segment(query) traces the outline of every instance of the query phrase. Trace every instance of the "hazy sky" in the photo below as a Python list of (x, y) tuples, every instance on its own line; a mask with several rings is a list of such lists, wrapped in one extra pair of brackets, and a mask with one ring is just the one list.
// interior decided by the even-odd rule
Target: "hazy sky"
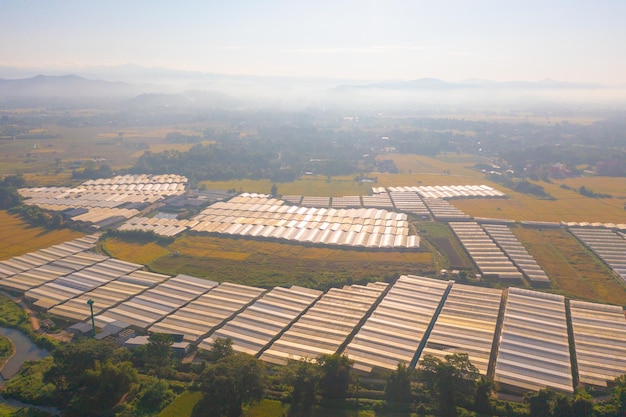
[(217, 1), (157, 0), (0, 0), (0, 26), (3, 34), (0, 43), (0, 65), (68, 67), (79, 65), (113, 65), (131, 63), (151, 67), (162, 67), (234, 74), (313, 76), (361, 79), (412, 79), (434, 77), (451, 81), (479, 78), (501, 81), (550, 79), (626, 85), (626, 0), (425, 0), (382, 1), (374, 0), (336, 1), (318, 0), (221, 0)]

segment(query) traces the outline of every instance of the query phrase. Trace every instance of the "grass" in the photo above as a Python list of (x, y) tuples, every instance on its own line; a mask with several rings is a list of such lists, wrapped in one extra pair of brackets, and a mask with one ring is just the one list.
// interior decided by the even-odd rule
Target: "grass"
[(7, 360), (13, 355), (14, 349), (12, 342), (6, 337), (0, 335), (0, 370)]
[(83, 234), (66, 229), (49, 231), (43, 228), (37, 227), (32, 227), (23, 221), (16, 215), (10, 214), (5, 211), (0, 211), (0, 260), (6, 259), (48, 247), (80, 237)]
[(450, 228), (445, 223), (431, 222), (415, 222), (413, 224), (417, 229), (422, 239), (422, 245), (427, 248), (433, 255), (435, 260), (436, 270), (454, 268), (473, 269), (474, 266), (471, 260)]
[(285, 408), (280, 401), (274, 400), (264, 399), (258, 403), (253, 405), (243, 412), (242, 417), (279, 417), (285, 415)]
[(536, 229), (517, 227), (511, 229), (551, 279), (554, 288), (565, 295), (576, 298), (626, 306), (626, 287), (608, 269), (605, 265), (566, 231), (561, 229)]
[(15, 407), (2, 403), (0, 403), (0, 417), (9, 417), (15, 415), (13, 414), (17, 412), (21, 409), (19, 407)]
[(160, 417), (191, 417), (194, 406), (202, 399), (202, 393), (198, 391), (184, 391), (157, 416)]
[(15, 327), (27, 321), (27, 318), (24, 312), (19, 305), (5, 297), (0, 296), (0, 327)]
[[(434, 271), (432, 254), (425, 252), (385, 252), (313, 247), (286, 243), (269, 242), (256, 240), (194, 235), (188, 235), (180, 238), (163, 249), (170, 252), (164, 255), (156, 250), (150, 250), (154, 257), (145, 262), (152, 271), (174, 275), (181, 273), (221, 281), (225, 281), (261, 287), (282, 286), (296, 284), (314, 288), (320, 288), (352, 282), (360, 282), (377, 281), (409, 273), (425, 273)], [(118, 256), (124, 254), (120, 259), (135, 262), (146, 259), (143, 253), (143, 245), (124, 242), (117, 239), (107, 239), (103, 244), (107, 252)]]

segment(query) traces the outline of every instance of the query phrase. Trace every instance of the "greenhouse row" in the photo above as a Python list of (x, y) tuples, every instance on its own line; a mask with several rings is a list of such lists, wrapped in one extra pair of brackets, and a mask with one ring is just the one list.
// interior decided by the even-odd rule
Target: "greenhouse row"
[(453, 221), (466, 221), (470, 220), (470, 216), (466, 214), (449, 203), (445, 200), (437, 198), (425, 198), (423, 201), (426, 206), (436, 220), (444, 222)]
[(99, 287), (120, 277), (142, 268), (144, 266), (110, 258), (108, 258), (55, 279), (35, 288), (30, 289), (24, 293), (25, 298), (36, 307), (47, 309), (67, 301), (97, 287)]
[(394, 205), (389, 194), (385, 193), (386, 194), (376, 194), (369, 196), (362, 196), (363, 207), (368, 208), (379, 208), (387, 210), (394, 210)]
[[(333, 288), (325, 292), (299, 287), (265, 289), (212, 281), (183, 275), (172, 277), (140, 270), (141, 266), (86, 251), (96, 243), (95, 237), (86, 237), (1, 262), (5, 268), (12, 268), (9, 276), (0, 279), (0, 287), (15, 293), (26, 293), (26, 298), (55, 318), (88, 322), (90, 313), (88, 301), (92, 299), (96, 325), (102, 329), (108, 324), (124, 322), (139, 331), (170, 333), (207, 351), (218, 337), (232, 337), (236, 350), (253, 354), (268, 362), (282, 364), (290, 359), (315, 358), (320, 354), (342, 352), (354, 360), (356, 369), (367, 372), (379, 369), (395, 369), (398, 363), (414, 364), (428, 354), (441, 358), (453, 353), (466, 353), (482, 375), (491, 374), (502, 387), (522, 392), (547, 387), (571, 393), (575, 381), (594, 386), (607, 386), (616, 375), (626, 373), (626, 319), (622, 307), (570, 301), (568, 306), (562, 296), (515, 288), (504, 291), (403, 274), (392, 286), (382, 282)], [(578, 366), (572, 370), (570, 358), (570, 343), (574, 351)], [(567, 312), (569, 307), (573, 337), (568, 336)], [(504, 309), (501, 326), (497, 325), (501, 302)]]
[(454, 283), (449, 293), (420, 357), (429, 354), (445, 361), (445, 356), (455, 353), (467, 353), (472, 364), (477, 367), (482, 375), (487, 375), (502, 297), (502, 290), (476, 287)]
[(354, 368), (363, 371), (369, 372), (376, 368), (395, 369), (400, 361), (408, 365), (412, 362), (417, 353), (417, 349), (424, 336), (443, 297), (450, 284), (445, 281), (435, 280), (416, 276), (408, 275), (399, 278), (348, 345), (345, 352), (351, 359), (355, 361)]
[(531, 284), (535, 286), (548, 286), (550, 283), (549, 279), (544, 270), (540, 267), (532, 256), (528, 252), (506, 225), (484, 224), (482, 226), (487, 233), (497, 244), (511, 260), (522, 272)]
[(397, 211), (411, 213), (420, 216), (429, 216), (430, 213), (424, 202), (420, 196), (414, 191), (399, 192), (390, 192), (389, 194), (394, 204)]
[(614, 224), (616, 223), (608, 223), (592, 222), (594, 223), (586, 222), (561, 222), (560, 224), (567, 227), (572, 228), (602, 228), (620, 230), (626, 230), (626, 223)]
[(174, 174), (159, 174), (155, 175), (151, 174), (136, 174), (134, 175), (123, 175), (110, 178), (104, 178), (89, 180), (83, 183), (82, 186), (86, 187), (105, 186), (141, 184), (164, 184), (181, 183), (185, 184), (188, 181), (186, 177)]
[(196, 343), (202, 337), (207, 335), (224, 322), (239, 312), (266, 291), (264, 289), (229, 283), (222, 283), (218, 286), (213, 288), (208, 292), (150, 327), (149, 332), (156, 332), (182, 335), (185, 341)]
[(626, 281), (626, 239), (621, 235), (611, 230), (606, 229), (569, 228), (571, 233), (586, 246), (590, 249), (618, 275), (622, 280)]
[(573, 393), (573, 384), (565, 304), (565, 300), (563, 296), (515, 288), (509, 288), (506, 302), (494, 379), (498, 384), (522, 391), (534, 391), (547, 387), (566, 392)]
[(387, 287), (387, 283), (371, 283), (366, 286), (358, 285), (345, 286), (341, 288), (332, 288), (327, 292), (262, 354), (261, 359), (267, 362), (284, 365), (289, 360), (314, 359), (323, 354), (332, 354), (338, 351), (340, 347)]
[(604, 305), (580, 301), (570, 300), (570, 311), (579, 379), (581, 383), (605, 387), (619, 376), (626, 373), (626, 324), (623, 308), (618, 306)]
[(499, 279), (509, 281), (521, 281), (523, 275), (518, 269), (494, 242), (478, 223), (472, 222), (454, 222), (449, 224), (452, 229), (482, 274), (497, 276)]
[(293, 241), (316, 244), (373, 248), (419, 248), (419, 237), (415, 235), (409, 236), (409, 228), (406, 214), (392, 212), (379, 209), (335, 209), (313, 208), (283, 205), (281, 201), (261, 196), (252, 198), (244, 194), (227, 202), (218, 202), (209, 207), (193, 218), (198, 224), (192, 228), (192, 231)]
[(137, 270), (114, 280), (83, 294), (51, 308), (48, 312), (51, 316), (61, 318), (65, 320), (86, 321), (90, 316), (91, 312), (87, 301), (93, 300), (91, 307), (95, 316), (105, 310), (116, 306), (130, 298), (170, 278), (169, 276)]
[(161, 218), (133, 217), (116, 229), (123, 231), (128, 230), (134, 230), (151, 231), (162, 236), (175, 236), (197, 225), (199, 221), (191, 220), (184, 220)]
[(500, 197), (505, 197), (505, 194), (487, 185), (453, 185), (451, 186), (416, 186), (394, 187), (388, 187), (387, 190), (391, 192), (416, 192), (423, 198), (445, 199), (456, 198), (468, 198), (485, 197), (489, 198)]
[(243, 311), (200, 343), (198, 348), (210, 350), (216, 338), (231, 338), (233, 342), (233, 349), (237, 351), (255, 355), (259, 354), (266, 345), (275, 338), (307, 309), (313, 303), (321, 296), (323, 292), (293, 285), (289, 288), (276, 287), (266, 293)]
[(94, 248), (99, 236), (93, 235), (80, 238), (23, 255), (17, 256), (7, 260), (0, 261), (0, 279), (9, 277), (21, 272), (27, 271), (42, 266), (46, 265), (68, 256)]
[(146, 329), (156, 322), (207, 292), (219, 283), (204, 279), (183, 275), (178, 275), (130, 299), (119, 305), (100, 314), (95, 317), (96, 326), (102, 328), (108, 324), (117, 321), (121, 321), (142, 329)]
[(53, 187), (49, 188), (26, 188), (18, 190), (25, 199), (25, 204), (36, 205), (44, 209), (63, 213), (64, 217), (71, 218), (72, 221), (86, 223), (97, 229), (108, 227), (135, 216), (139, 213), (137, 209), (161, 200), (167, 196), (183, 194), (187, 178), (175, 175), (162, 175), (154, 176), (146, 175), (132, 176), (128, 175), (115, 177), (108, 179), (90, 180), (74, 188)]

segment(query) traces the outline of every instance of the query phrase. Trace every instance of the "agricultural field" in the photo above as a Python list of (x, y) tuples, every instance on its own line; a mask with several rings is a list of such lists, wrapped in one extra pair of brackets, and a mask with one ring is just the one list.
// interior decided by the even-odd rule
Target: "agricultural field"
[[(290, 183), (276, 183), (279, 195), (329, 196), (330, 197), (352, 195), (369, 195), (373, 187), (436, 185), (475, 185), (486, 184), (498, 188), (497, 184), (490, 183), (484, 179), (484, 174), (470, 168), (480, 160), (476, 156), (464, 154), (451, 154), (441, 155), (434, 158), (420, 155), (410, 155), (390, 154), (379, 157), (379, 159), (392, 159), (399, 170), (399, 174), (392, 174), (375, 172), (367, 173), (368, 176), (377, 178), (377, 183), (362, 183), (354, 180), (354, 176), (341, 176), (329, 177), (318, 175), (306, 175)], [(200, 185), (209, 189), (221, 189), (228, 190), (232, 189), (243, 192), (269, 193), (273, 184), (269, 179), (257, 180), (242, 179), (227, 181), (202, 181)]]
[(323, 248), (248, 239), (241, 239), (207, 236), (194, 236), (190, 235), (178, 239), (170, 245), (157, 248), (151, 245), (147, 252), (152, 253), (152, 259), (148, 259), (141, 243), (134, 244), (110, 238), (103, 243), (103, 247), (106, 252), (121, 259), (133, 262), (144, 263), (153, 271), (172, 275), (185, 274), (220, 281), (226, 281), (260, 287), (283, 286), (297, 284), (314, 288), (321, 288), (348, 283), (375, 281), (394, 278), (401, 274), (432, 274), (435, 269), (431, 252), (380, 252), (331, 248)]
[(135, 128), (129, 129), (108, 127), (72, 127), (53, 126), (42, 129), (32, 129), (30, 133), (34, 134), (59, 135), (55, 138), (43, 139), (0, 139), (0, 174), (24, 174), (29, 179), (35, 180), (32, 185), (66, 185), (74, 163), (99, 158), (114, 169), (128, 168), (146, 151), (159, 152), (170, 150), (186, 151), (194, 145), (186, 143), (170, 143), (166, 141), (166, 135), (175, 131), (185, 135), (203, 136), (201, 128), (192, 127), (185, 129), (165, 127)]
[(37, 227), (32, 227), (23, 221), (16, 215), (10, 214), (5, 211), (0, 211), (0, 260), (8, 259), (12, 257), (35, 251), (44, 248), (68, 241), (82, 236), (83, 234), (67, 229), (49, 231), (43, 228)]
[[(601, 177), (586, 177), (559, 181), (555, 180), (552, 184), (543, 182), (539, 183), (555, 200), (540, 199), (529, 195), (516, 192), (499, 185), (493, 186), (506, 193), (509, 197), (504, 199), (478, 199), (456, 200), (452, 201), (453, 205), (471, 216), (514, 220), (518, 221), (583, 222), (626, 223), (626, 211), (624, 207), (626, 195), (625, 179)], [(559, 186), (566, 181), (585, 186), (598, 193), (601, 189), (613, 195), (613, 198), (593, 198), (583, 196), (573, 190), (564, 189)], [(603, 183), (604, 187), (598, 185)]]
[(436, 267), (438, 271), (442, 269), (456, 269), (471, 270), (475, 268), (473, 263), (450, 228), (445, 223), (431, 222), (417, 222), (412, 224), (418, 231), (421, 238), (422, 245), (432, 253), (435, 260)]
[(574, 298), (626, 306), (626, 287), (599, 259), (576, 240), (573, 236), (563, 229), (536, 229), (520, 227), (516, 227), (511, 230), (552, 280), (553, 288), (560, 293)]
[(432, 115), (431, 118), (438, 118), (473, 121), (485, 121), (507, 123), (515, 124), (520, 123), (529, 123), (539, 125), (544, 125), (557, 124), (567, 122), (567, 123), (587, 126), (604, 119), (603, 117), (588, 115), (573, 116), (571, 115), (544, 115), (538, 115), (533, 113), (515, 112), (490, 112), (482, 113), (479, 112), (475, 113), (449, 114)]

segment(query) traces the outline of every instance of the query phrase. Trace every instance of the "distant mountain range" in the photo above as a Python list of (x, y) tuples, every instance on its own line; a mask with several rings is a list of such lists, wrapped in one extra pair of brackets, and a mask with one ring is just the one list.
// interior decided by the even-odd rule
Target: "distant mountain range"
[(468, 80), (457, 82), (449, 82), (434, 78), (421, 78), (415, 80), (372, 83), (363, 85), (347, 85), (337, 87), (339, 88), (355, 88), (401, 90), (439, 90), (462, 89), (534, 89), (587, 89), (604, 88), (598, 84), (578, 83), (564, 82), (552, 80), (544, 80), (536, 82), (521, 81), (501, 82), (486, 80)]
[(610, 87), (586, 83), (575, 83), (546, 80), (536, 82), (522, 81), (500, 82), (485, 80), (468, 80), (453, 82), (432, 78), (423, 78), (411, 80), (378, 81), (374, 80), (366, 81), (304, 77), (269, 77), (242, 75), (230, 75), (124, 65), (113, 67), (86, 67), (69, 74), (58, 71), (46, 71), (42, 68), (26, 68), (0, 67), (0, 105), (22, 104), (29, 99), (39, 99), (38, 103), (45, 105), (53, 100), (66, 102), (70, 100), (97, 102), (104, 99), (108, 103), (116, 102), (131, 107), (152, 107), (175, 106), (181, 107), (236, 106), (245, 102), (264, 106), (315, 106), (319, 107), (370, 104), (375, 107), (384, 102), (392, 104), (414, 102), (446, 105), (461, 102), (465, 104), (487, 100), (494, 100), (494, 93), (498, 93), (497, 104), (502, 102), (501, 96), (504, 92), (507, 100), (517, 100), (521, 97), (529, 103), (528, 94), (562, 96), (573, 91), (585, 92), (610, 90)]
[(137, 94), (141, 91), (137, 87), (130, 84), (119, 82), (111, 82), (96, 80), (91, 80), (74, 75), (51, 76), (43, 75), (38, 75), (31, 78), (10, 80), (6, 79), (0, 79), (0, 96), (7, 97), (86, 97), (90, 96), (111, 97), (132, 96)]

